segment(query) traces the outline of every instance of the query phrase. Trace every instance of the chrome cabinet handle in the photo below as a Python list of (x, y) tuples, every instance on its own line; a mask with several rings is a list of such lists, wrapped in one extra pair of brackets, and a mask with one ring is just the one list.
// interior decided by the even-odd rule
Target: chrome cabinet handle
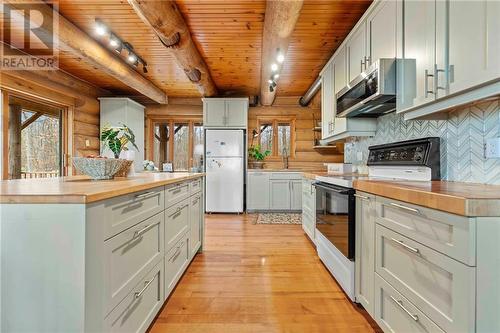
[(173, 212), (170, 216), (169, 214), (169, 217), (173, 217), (181, 212), (182, 209), (189, 206), (190, 205), (186, 204), (180, 207), (177, 207), (177, 208), (174, 213)]
[(172, 262), (173, 261), (180, 255), (182, 247), (184, 246), (184, 242), (183, 242), (179, 245), (180, 246), (176, 248), (176, 251), (169, 260), (170, 261)]
[(446, 87), (443, 87), (439, 86), (439, 73), (443, 73), (446, 71), (443, 69), (438, 69), (437, 63), (436, 65), (435, 63), (434, 70), (434, 91), (435, 89), (434, 93), (437, 94), (437, 91), (440, 90), (446, 90)]
[(141, 193), (142, 194), (137, 194), (134, 196), (136, 200), (137, 199), (141, 199), (149, 196), (154, 193), (156, 192), (150, 191), (147, 192)]
[(135, 299), (136, 299), (140, 298), (145, 291), (154, 280), (155, 279), (152, 279), (148, 281), (145, 281), (145, 285), (142, 290), (138, 291), (140, 292), (135, 292), (134, 297), (135, 295)]
[(159, 224), (161, 222), (156, 222), (158, 223), (151, 224), (146, 226), (139, 230), (135, 231), (133, 235), (133, 239), (137, 238), (141, 236), (150, 229), (155, 226)]
[(399, 208), (404, 210), (409, 211), (413, 213), (420, 214), (420, 211), (417, 209), (405, 206), (400, 204), (394, 203), (391, 202), (390, 205), (394, 207)]
[(425, 75), (424, 82), (425, 98), (429, 97), (428, 96), (428, 94), (434, 94), (434, 92), (433, 90), (429, 90), (428, 83), (428, 78), (430, 77), (434, 77), (434, 75), (433, 74), (429, 74), (429, 71), (427, 69), (424, 71)]
[(449, 78), (449, 82), (452, 83), (454, 82), (454, 70), (455, 66), (453, 65), (449, 65), (448, 72)]
[(370, 56), (366, 56), (364, 57), (365, 63), (365, 70), (367, 69), (368, 65), (372, 64), (371, 63), (371, 58)]
[(357, 194), (354, 194), (354, 196), (359, 198), (362, 199), (367, 200), (371, 199), (369, 197)]
[(197, 204), (200, 198), (199, 196), (197, 197), (193, 200), (193, 204)]
[(362, 58), (360, 62), (361, 67), (360, 68), (360, 72), (363, 72), (365, 67), (366, 70), (366, 64), (363, 60)]
[(392, 296), (389, 297), (405, 312), (415, 321), (418, 321), (419, 319), (417, 315), (412, 313), (407, 309), (404, 306), (401, 301), (399, 301), (395, 298)]
[(390, 239), (403, 247), (408, 250), (416, 254), (420, 255), (420, 253), (419, 249), (412, 247), (408, 245), (401, 241), (394, 238), (392, 238)]

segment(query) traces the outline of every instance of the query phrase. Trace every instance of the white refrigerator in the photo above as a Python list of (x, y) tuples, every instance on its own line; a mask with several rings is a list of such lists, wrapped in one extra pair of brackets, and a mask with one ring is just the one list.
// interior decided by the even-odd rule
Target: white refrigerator
[(243, 213), (244, 189), (245, 154), (244, 137), (244, 130), (232, 130), (207, 129), (205, 135), (206, 186), (205, 206), (206, 212), (239, 213)]

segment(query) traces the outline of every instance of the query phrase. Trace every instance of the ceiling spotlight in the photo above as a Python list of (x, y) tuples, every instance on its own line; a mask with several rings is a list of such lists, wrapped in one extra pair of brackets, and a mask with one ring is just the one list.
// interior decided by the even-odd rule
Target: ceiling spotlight
[(275, 72), (276, 71), (278, 70), (278, 65), (274, 63), (271, 65), (271, 70)]
[(131, 53), (127, 56), (129, 57), (127, 58), (130, 63), (135, 63), (137, 60), (137, 56), (135, 54)]
[(279, 78), (280, 75), (277, 73), (273, 75), (273, 79), (275, 80)]
[(280, 63), (283, 63), (285, 59), (285, 57), (283, 53), (278, 53), (277, 57), (277, 61)]
[(274, 81), (271, 79), (269, 79), (268, 82), (270, 84), (272, 84)]
[(149, 72), (148, 71), (146, 65), (143, 65), (143, 71), (145, 74)]
[(273, 88), (277, 86), (276, 82), (273, 81), (271, 84), (271, 85)]
[(101, 21), (96, 19), (96, 24), (95, 29), (97, 34), (101, 36), (103, 36), (106, 32), (107, 31), (106, 27)]
[(272, 85), (270, 86), (269, 87), (270, 92), (274, 92), (274, 88)]
[(118, 42), (117, 38), (112, 36), (111, 38), (110, 36), (110, 40), (109, 42), (110, 46), (113, 46), (111, 47), (117, 48), (119, 45), (119, 40)]

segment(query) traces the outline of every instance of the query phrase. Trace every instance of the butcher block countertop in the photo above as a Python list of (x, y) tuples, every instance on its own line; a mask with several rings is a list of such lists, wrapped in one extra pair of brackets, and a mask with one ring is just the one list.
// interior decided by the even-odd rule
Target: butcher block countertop
[(96, 181), (84, 176), (77, 176), (57, 178), (25, 179), (4, 181), (0, 181), (0, 203), (74, 203), (81, 204), (90, 203), (114, 197), (187, 180), (203, 177), (204, 173), (142, 173), (126, 178), (116, 178), (112, 180), (100, 180)]
[(376, 180), (361, 179), (354, 181), (354, 188), (357, 190), (418, 205), (440, 210), (459, 215), (466, 216), (500, 216), (500, 186), (496, 185), (490, 185), (458, 182), (442, 181), (435, 181), (423, 182)]

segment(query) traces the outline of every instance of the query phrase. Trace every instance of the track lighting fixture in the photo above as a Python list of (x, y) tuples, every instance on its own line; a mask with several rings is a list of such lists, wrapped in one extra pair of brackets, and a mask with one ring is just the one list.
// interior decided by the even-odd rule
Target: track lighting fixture
[(107, 31), (106, 27), (100, 20), (96, 19), (95, 21), (96, 23), (95, 27), (96, 33), (100, 36), (104, 36)]
[(280, 62), (280, 64), (284, 62), (285, 58), (284, 54), (281, 52), (279, 48), (277, 50), (277, 58), (276, 58), (278, 62), (279, 64)]
[(273, 75), (273, 79), (276, 80), (279, 78), (279, 74), (277, 73)]
[(276, 72), (278, 69), (278, 65), (275, 63), (274, 62), (271, 66), (271, 70), (274, 72)]

